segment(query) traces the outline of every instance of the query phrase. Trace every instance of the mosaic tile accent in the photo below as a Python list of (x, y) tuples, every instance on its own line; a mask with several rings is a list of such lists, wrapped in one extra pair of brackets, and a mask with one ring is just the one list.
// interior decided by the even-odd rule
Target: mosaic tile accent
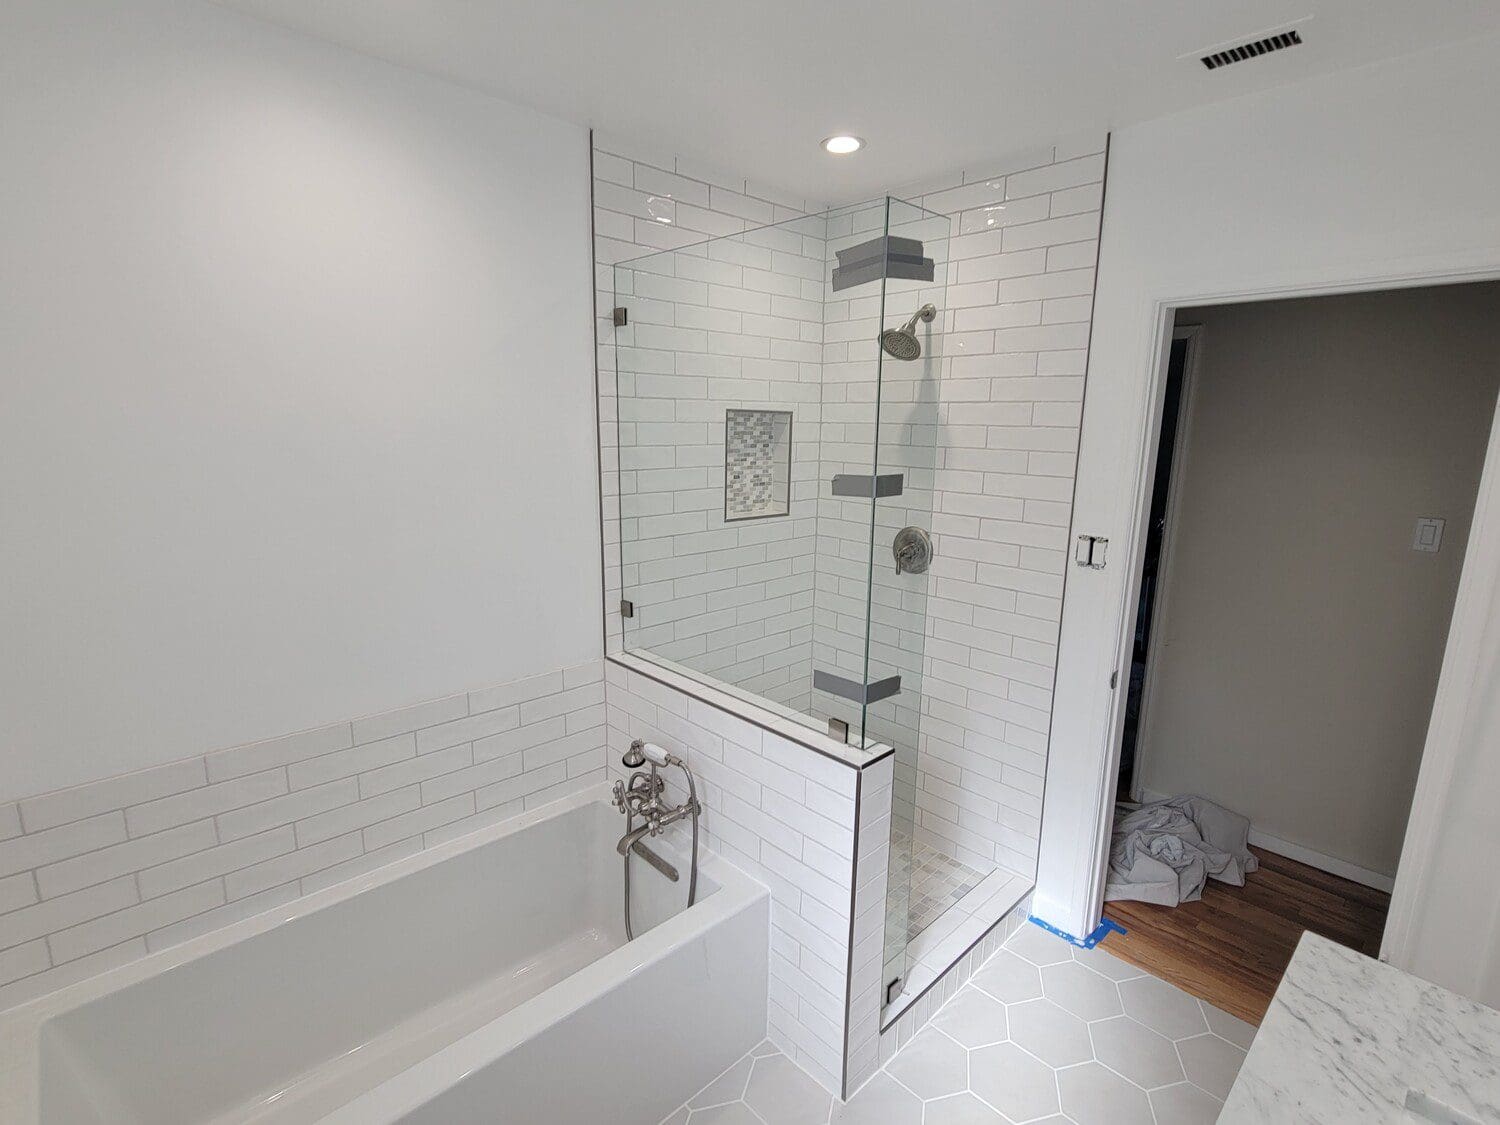
[(726, 413), (725, 451), (725, 520), (734, 521), (786, 515), (789, 511), (792, 413), (787, 411), (728, 409)]
[[(981, 882), (986, 875), (916, 840), (907, 845), (906, 834), (896, 830), (893, 834), (891, 879), (896, 885), (909, 884), (906, 906), (908, 940), (913, 939)], [(893, 902), (890, 907), (898, 910), (901, 904)]]

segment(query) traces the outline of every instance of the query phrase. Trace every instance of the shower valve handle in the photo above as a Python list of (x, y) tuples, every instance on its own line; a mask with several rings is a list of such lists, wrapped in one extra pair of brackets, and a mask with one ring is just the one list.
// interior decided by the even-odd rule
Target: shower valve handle
[(930, 536), (925, 530), (910, 525), (898, 532), (893, 541), (892, 546), (896, 574), (906, 573), (921, 574), (926, 572), (933, 557), (933, 546)]

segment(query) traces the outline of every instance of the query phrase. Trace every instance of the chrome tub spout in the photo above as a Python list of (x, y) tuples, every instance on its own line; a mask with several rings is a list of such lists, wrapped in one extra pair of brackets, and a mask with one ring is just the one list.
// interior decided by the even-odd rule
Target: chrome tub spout
[(621, 856), (626, 856), (634, 844), (640, 840), (652, 834), (655, 827), (652, 823), (647, 823), (641, 827), (628, 832), (618, 841), (617, 850)]

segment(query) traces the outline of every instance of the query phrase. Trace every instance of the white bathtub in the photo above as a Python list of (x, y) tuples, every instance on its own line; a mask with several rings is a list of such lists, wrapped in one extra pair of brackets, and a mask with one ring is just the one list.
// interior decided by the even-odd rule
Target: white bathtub
[(620, 858), (614, 849), (624, 821), (596, 792), (560, 802), (44, 997), (0, 1016), (0, 1120), (31, 1125), (170, 1125), (178, 1123), (439, 1122), (653, 1124), (764, 1038), (769, 904), (766, 890), (717, 858), (705, 857), (697, 906), (685, 911), (687, 857), (670, 854), (683, 873), (675, 886), (638, 859), (632, 862), (636, 940), (624, 941)]

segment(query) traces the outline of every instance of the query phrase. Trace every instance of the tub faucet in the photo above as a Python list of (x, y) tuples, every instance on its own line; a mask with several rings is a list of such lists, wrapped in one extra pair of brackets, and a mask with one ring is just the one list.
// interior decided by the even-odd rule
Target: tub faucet
[[(613, 803), (626, 817), (626, 832), (617, 843), (617, 850), (625, 860), (625, 925), (627, 938), (634, 939), (630, 916), (630, 855), (637, 847), (659, 871), (670, 866), (639, 843), (646, 837), (659, 835), (664, 828), (680, 820), (692, 818), (692, 856), (688, 895), (688, 907), (695, 903), (697, 886), (699, 818), (703, 809), (697, 798), (695, 779), (691, 770), (679, 757), (642, 739), (636, 739), (622, 757), (622, 765), (634, 771), (628, 781), (618, 780), (613, 785)], [(674, 806), (664, 802), (665, 783), (658, 770), (668, 766), (680, 768), (686, 776), (689, 797), (683, 804)], [(644, 824), (638, 828), (633, 824), (636, 816), (644, 817)], [(638, 768), (648, 764), (649, 774)], [(675, 871), (668, 876), (675, 881)]]
[(695, 819), (700, 811), (695, 799), (680, 806), (663, 805), (659, 801), (640, 810), (640, 814), (645, 816), (646, 822), (639, 828), (628, 830), (618, 843), (616, 848), (621, 856), (627, 855), (633, 845), (645, 837), (658, 835), (669, 825), (690, 816)]
[(617, 846), (617, 851), (624, 857), (636, 843), (647, 836), (656, 834), (659, 830), (653, 823), (649, 822), (641, 827), (628, 832), (621, 838)]

